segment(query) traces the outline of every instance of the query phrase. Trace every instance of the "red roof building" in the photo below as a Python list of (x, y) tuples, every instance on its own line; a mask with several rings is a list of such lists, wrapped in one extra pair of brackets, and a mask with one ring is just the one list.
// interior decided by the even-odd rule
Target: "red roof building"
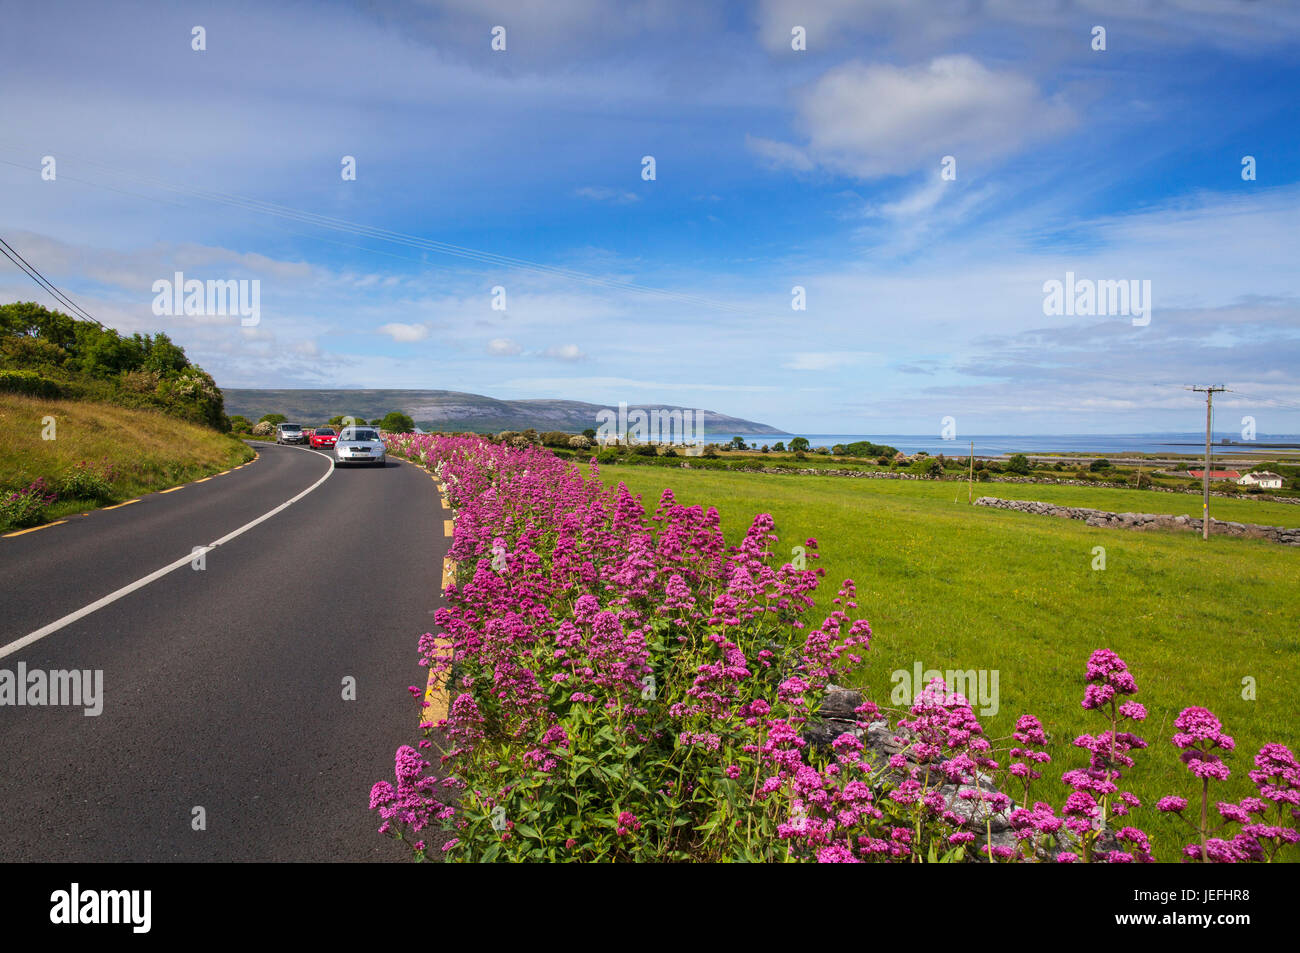
[[(1224, 480), (1226, 479), (1235, 480), (1239, 479), (1241, 475), (1238, 471), (1232, 470), (1223, 471), (1221, 470), (1214, 470), (1210, 472), (1210, 479), (1215, 480)], [(1192, 477), (1198, 479), (1202, 479), (1204, 474), (1204, 470), (1187, 470), (1188, 474)]]

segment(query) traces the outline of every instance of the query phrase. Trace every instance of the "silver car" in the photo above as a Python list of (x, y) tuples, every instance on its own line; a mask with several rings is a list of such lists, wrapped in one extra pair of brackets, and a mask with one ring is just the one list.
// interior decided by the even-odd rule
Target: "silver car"
[(304, 445), (308, 444), (308, 439), (301, 426), (295, 423), (282, 423), (277, 425), (276, 434), (276, 444), (297, 444)]
[(343, 427), (335, 445), (335, 467), (347, 463), (363, 463), (384, 465), (386, 461), (386, 447), (376, 427)]

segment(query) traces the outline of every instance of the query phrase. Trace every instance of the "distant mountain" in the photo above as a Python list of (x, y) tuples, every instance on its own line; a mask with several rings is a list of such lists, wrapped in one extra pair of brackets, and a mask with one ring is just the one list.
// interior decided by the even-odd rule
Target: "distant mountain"
[[(226, 413), (256, 420), (266, 413), (282, 413), (305, 424), (321, 423), (336, 415), (348, 415), (369, 420), (381, 417), (391, 411), (401, 411), (411, 416), (418, 426), (426, 430), (491, 432), (529, 429), (575, 432), (598, 427), (597, 414), (604, 409), (617, 412), (619, 408), (565, 399), (501, 400), (481, 395), (441, 390), (407, 390), (235, 389), (223, 388)], [(704, 432), (711, 442), (726, 442), (734, 434), (784, 434), (782, 430), (764, 424), (704, 410)], [(635, 410), (696, 410), (673, 405), (640, 404), (628, 406), (628, 412)]]

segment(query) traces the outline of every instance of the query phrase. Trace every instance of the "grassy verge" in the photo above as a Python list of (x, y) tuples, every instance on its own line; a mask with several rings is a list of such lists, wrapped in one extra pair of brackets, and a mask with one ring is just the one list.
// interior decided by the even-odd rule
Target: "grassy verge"
[[(1200, 796), (1170, 742), (1173, 720), (1183, 708), (1199, 704), (1215, 711), (1237, 743), (1230, 780), (1211, 789), (1216, 800), (1236, 800), (1255, 791), (1247, 776), (1254, 753), (1269, 740), (1296, 748), (1299, 739), (1293, 690), (1299, 667), (1300, 551), (1261, 540), (1213, 538), (1207, 543), (1191, 533), (1108, 530), (1073, 521), (967, 506), (965, 489), (945, 483), (608, 467), (601, 474), (608, 483), (625, 482), (652, 510), (665, 485), (683, 502), (717, 506), (729, 541), (736, 543), (756, 512), (773, 515), (783, 551), (815, 536), (828, 577), (818, 595), (824, 612), (843, 577), (856, 580), (859, 603), (874, 629), (871, 653), (856, 680), (877, 703), (889, 704), (899, 669), (986, 670), (999, 672), (999, 711), (981, 718), (991, 738), (1007, 737), (1020, 713), (1036, 714), (1051, 734), (1051, 763), (1038, 793), (1062, 803), (1061, 772), (1087, 763), (1071, 742), (1078, 733), (1103, 731), (1102, 719), (1080, 708), (1086, 659), (1095, 648), (1110, 647), (1128, 661), (1150, 715), (1142, 733), (1149, 743), (1125, 781), (1145, 802), (1134, 820), (1153, 835), (1160, 858), (1170, 861), (1187, 838), (1172, 819), (1155, 813), (1154, 802), (1164, 794), (1180, 794), (1197, 804)], [(1187, 513), (1186, 500), (1169, 494), (1069, 486), (986, 484), (977, 493), (1123, 511)], [(1300, 511), (1284, 504), (1223, 500), (1211, 502), (1215, 517), (1296, 526)], [(1106, 550), (1106, 570), (1092, 570), (1096, 546)], [(1243, 699), (1243, 679), (1254, 679), (1256, 700)]]
[(96, 403), (43, 399), (0, 392), (0, 492), (7, 494), (43, 477), (57, 492), (62, 481), (83, 462), (100, 474), (111, 467), (112, 476), (101, 498), (69, 498), (65, 492), (44, 512), (42, 522), (121, 501), (209, 475), (250, 460), (255, 452), (239, 440), (158, 412)]

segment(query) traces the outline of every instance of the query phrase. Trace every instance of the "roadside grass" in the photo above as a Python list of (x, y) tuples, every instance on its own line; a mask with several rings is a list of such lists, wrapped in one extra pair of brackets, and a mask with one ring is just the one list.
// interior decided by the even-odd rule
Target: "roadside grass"
[[(83, 461), (96, 467), (107, 462), (115, 473), (107, 500), (60, 499), (46, 509), (41, 523), (111, 504), (216, 473), (253, 459), (254, 449), (231, 437), (159, 412), (125, 408), (107, 404), (44, 399), (0, 392), (0, 493), (24, 488), (42, 476), (55, 488), (62, 477)], [(54, 417), (55, 440), (42, 439), (45, 417)]]
[[(1103, 718), (1080, 708), (1087, 659), (1095, 648), (1110, 647), (1130, 664), (1149, 716), (1139, 733), (1149, 742), (1122, 785), (1144, 801), (1132, 820), (1152, 835), (1158, 858), (1173, 861), (1191, 833), (1153, 808), (1161, 795), (1179, 794), (1198, 805), (1200, 793), (1170, 742), (1173, 720), (1186, 706), (1201, 705), (1216, 713), (1238, 746), (1227, 758), (1233, 776), (1210, 789), (1213, 801), (1235, 801), (1256, 791), (1248, 776), (1256, 750), (1272, 740), (1297, 748), (1297, 708), (1293, 688), (1300, 666), (1300, 551), (1259, 539), (1201, 538), (1192, 532), (1108, 530), (1076, 521), (968, 506), (965, 489), (950, 483), (606, 467), (600, 473), (611, 486), (623, 481), (652, 511), (665, 485), (684, 503), (717, 506), (729, 543), (737, 543), (757, 512), (773, 515), (783, 555), (814, 536), (827, 574), (818, 593), (818, 610), (826, 613), (842, 578), (855, 580), (860, 611), (873, 625), (872, 649), (853, 682), (881, 706), (890, 706), (894, 671), (912, 672), (916, 661), (925, 669), (999, 672), (998, 712), (980, 717), (991, 739), (1008, 737), (1020, 713), (1036, 714), (1050, 734), (1052, 761), (1031, 796), (1061, 804), (1067, 791), (1059, 779), (1063, 771), (1087, 765), (1084, 753), (1070, 744), (1076, 735), (1105, 731)], [(1044, 485), (986, 484), (975, 493), (1124, 511), (1185, 513), (1184, 497), (1144, 491)], [(1289, 505), (1216, 499), (1210, 505), (1213, 516), (1295, 526), (1300, 513)], [(1106, 570), (1092, 570), (1096, 546), (1105, 547)], [(1257, 701), (1242, 698), (1245, 678), (1254, 679)]]

